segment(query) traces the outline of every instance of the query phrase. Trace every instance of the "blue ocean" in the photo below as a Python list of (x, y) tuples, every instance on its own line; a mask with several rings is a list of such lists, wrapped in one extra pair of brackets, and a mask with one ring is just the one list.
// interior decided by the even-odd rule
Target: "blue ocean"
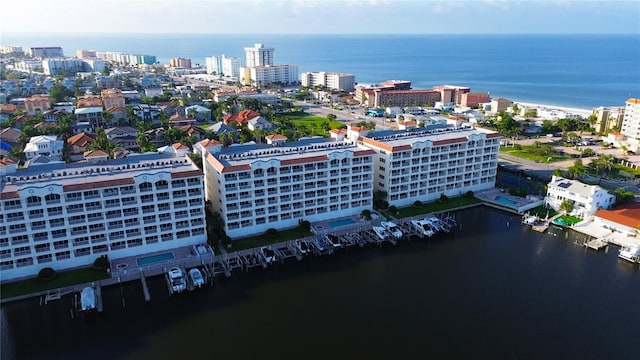
[(514, 100), (590, 109), (599, 106), (622, 106), (629, 97), (640, 98), (640, 34), (618, 35), (220, 35), (146, 34), (118, 35), (18, 34), (4, 33), (2, 37), (2, 45), (29, 47), (36, 46), (62, 46), (66, 55), (73, 56), (78, 49), (86, 49), (155, 55), (159, 62), (167, 64), (171, 58), (179, 57), (190, 58), (193, 64), (205, 64), (205, 57), (224, 54), (244, 59), (244, 48), (259, 42), (274, 49), (275, 64), (297, 64), (300, 72), (313, 71), (345, 72), (355, 74), (357, 83), (372, 84), (391, 79), (410, 80), (416, 90), (443, 84), (470, 86), (472, 90), (490, 92), (493, 97), (505, 97)]

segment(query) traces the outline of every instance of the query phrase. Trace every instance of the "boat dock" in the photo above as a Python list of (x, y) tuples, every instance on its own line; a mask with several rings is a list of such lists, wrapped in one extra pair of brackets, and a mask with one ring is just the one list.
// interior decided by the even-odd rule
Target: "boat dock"
[(585, 242), (584, 245), (585, 247), (598, 251), (608, 246), (608, 242), (606, 238), (596, 238)]
[(142, 285), (145, 302), (150, 302), (150, 294), (144, 273), (144, 272), (141, 271), (140, 274), (140, 278)]

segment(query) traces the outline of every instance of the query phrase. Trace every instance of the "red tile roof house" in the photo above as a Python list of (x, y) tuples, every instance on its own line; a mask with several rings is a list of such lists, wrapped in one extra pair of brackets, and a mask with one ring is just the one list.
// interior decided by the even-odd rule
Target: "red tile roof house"
[(632, 203), (624, 204), (612, 209), (602, 209), (597, 211), (594, 215), (594, 223), (610, 229), (613, 231), (617, 231), (622, 233), (633, 234), (640, 232), (640, 202), (634, 202)]
[(228, 115), (223, 117), (223, 122), (228, 125), (232, 121), (237, 123), (240, 126), (247, 124), (249, 120), (260, 117), (259, 113), (252, 110), (243, 110), (236, 114)]

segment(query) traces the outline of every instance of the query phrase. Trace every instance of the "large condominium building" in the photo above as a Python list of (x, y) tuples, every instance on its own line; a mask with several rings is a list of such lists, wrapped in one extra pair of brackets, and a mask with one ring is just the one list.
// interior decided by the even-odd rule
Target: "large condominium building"
[(111, 258), (131, 256), (206, 242), (206, 231), (203, 196), (203, 172), (186, 157), (172, 157), (155, 154), (130, 156), (125, 159), (106, 161), (106, 153), (103, 161), (98, 163), (69, 164), (61, 163), (10, 170), (0, 181), (0, 277), (3, 281), (35, 276), (44, 266), (59, 270), (92, 264), (97, 257), (107, 255)]
[(232, 57), (227, 57), (224, 55), (219, 56), (206, 57), (206, 66), (208, 75), (214, 73), (220, 75), (232, 77), (239, 77), (240, 69), (242, 66), (242, 62), (240, 58)]
[(273, 139), (279, 145), (243, 145), (224, 148), (220, 144), (204, 154), (203, 164), (206, 181), (206, 198), (212, 211), (221, 215), (226, 234), (233, 238), (263, 233), (270, 228), (283, 229), (297, 226), (300, 220), (316, 221), (336, 217), (358, 214), (364, 210), (372, 208), (373, 155), (375, 151), (357, 147), (353, 142), (322, 139), (309, 139), (294, 143), (284, 143), (284, 139)]
[(496, 178), (500, 133), (466, 126), (437, 125), (404, 131), (380, 131), (371, 135), (359, 136), (358, 141), (360, 146), (372, 149), (376, 153), (374, 167), (375, 171), (374, 190), (386, 192), (389, 204), (399, 206), (412, 205), (416, 200), (425, 201), (435, 200), (443, 194), (450, 196), (457, 196), (468, 191), (476, 191), (494, 187)]
[(596, 132), (602, 133), (606, 133), (614, 129), (621, 129), (624, 112), (624, 107), (599, 107), (593, 110), (596, 120), (593, 126)]
[(118, 63), (124, 65), (141, 65), (146, 64), (148, 65), (155, 64), (157, 60), (156, 56), (151, 55), (129, 54), (124, 54), (116, 52), (99, 52), (95, 52), (97, 57), (103, 59), (107, 61)]
[(244, 47), (246, 58), (246, 67), (269, 66), (274, 64), (274, 59), (273, 55), (274, 51), (274, 48), (265, 48), (261, 43), (257, 43), (252, 47)]
[(408, 106), (427, 106), (428, 103), (432, 106), (442, 98), (440, 92), (432, 90), (387, 90), (379, 89), (373, 92), (374, 97), (373, 102), (373, 106), (378, 107), (401, 106), (405, 107)]
[(298, 82), (298, 67), (295, 65), (272, 65), (270, 66), (244, 67), (240, 68), (240, 75), (239, 80), (243, 85), (254, 86), (259, 88), (265, 86), (277, 83), (284, 84), (293, 84)]
[(27, 50), (27, 55), (32, 57), (41, 58), (51, 58), (64, 57), (63, 49), (60, 47), (32, 47)]
[(192, 64), (191, 59), (181, 58), (174, 58), (170, 60), (170, 65), (173, 67), (177, 67), (186, 68), (188, 69), (192, 67)]
[(50, 58), (42, 61), (42, 65), (45, 75), (55, 75), (63, 73), (73, 74), (84, 71), (84, 64), (83, 60), (79, 59), (71, 58)]
[(640, 99), (635, 99), (631, 98), (626, 101), (624, 111), (624, 116), (622, 122), (621, 133), (628, 138), (633, 139), (640, 140)]
[(330, 89), (346, 91), (353, 91), (355, 84), (355, 75), (343, 73), (321, 72), (305, 72), (300, 75), (301, 85), (305, 87), (312, 88), (316, 86), (322, 86)]
[(383, 131), (369, 135), (365, 129), (351, 128), (345, 132), (338, 132), (335, 139), (310, 139), (288, 144), (284, 139), (271, 139), (276, 145), (243, 145), (224, 148), (218, 144), (204, 153), (204, 171), (206, 179), (206, 198), (213, 212), (220, 214), (227, 234), (233, 238), (263, 233), (270, 228), (279, 229), (296, 226), (300, 220), (316, 221), (357, 214), (372, 207), (373, 191), (384, 191), (391, 205), (404, 206), (413, 204), (416, 200), (427, 201), (439, 198), (442, 194), (453, 196), (494, 187), (496, 178), (500, 133), (467, 126), (440, 126), (402, 131)]

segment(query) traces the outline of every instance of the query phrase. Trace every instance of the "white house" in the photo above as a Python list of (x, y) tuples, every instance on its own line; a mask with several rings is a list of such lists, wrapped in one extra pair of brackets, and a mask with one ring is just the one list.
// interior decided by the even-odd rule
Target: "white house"
[(26, 159), (29, 160), (39, 155), (50, 157), (50, 158), (60, 160), (64, 143), (62, 140), (58, 140), (56, 135), (41, 135), (30, 138), (29, 143), (25, 144), (24, 152)]
[(548, 185), (548, 190), (545, 199), (545, 203), (555, 210), (560, 210), (561, 203), (565, 200), (569, 200), (574, 206), (571, 214), (582, 218), (592, 215), (600, 209), (609, 209), (615, 204), (615, 195), (596, 185), (588, 185), (576, 180), (567, 179), (557, 176), (552, 176), (552, 180)]

